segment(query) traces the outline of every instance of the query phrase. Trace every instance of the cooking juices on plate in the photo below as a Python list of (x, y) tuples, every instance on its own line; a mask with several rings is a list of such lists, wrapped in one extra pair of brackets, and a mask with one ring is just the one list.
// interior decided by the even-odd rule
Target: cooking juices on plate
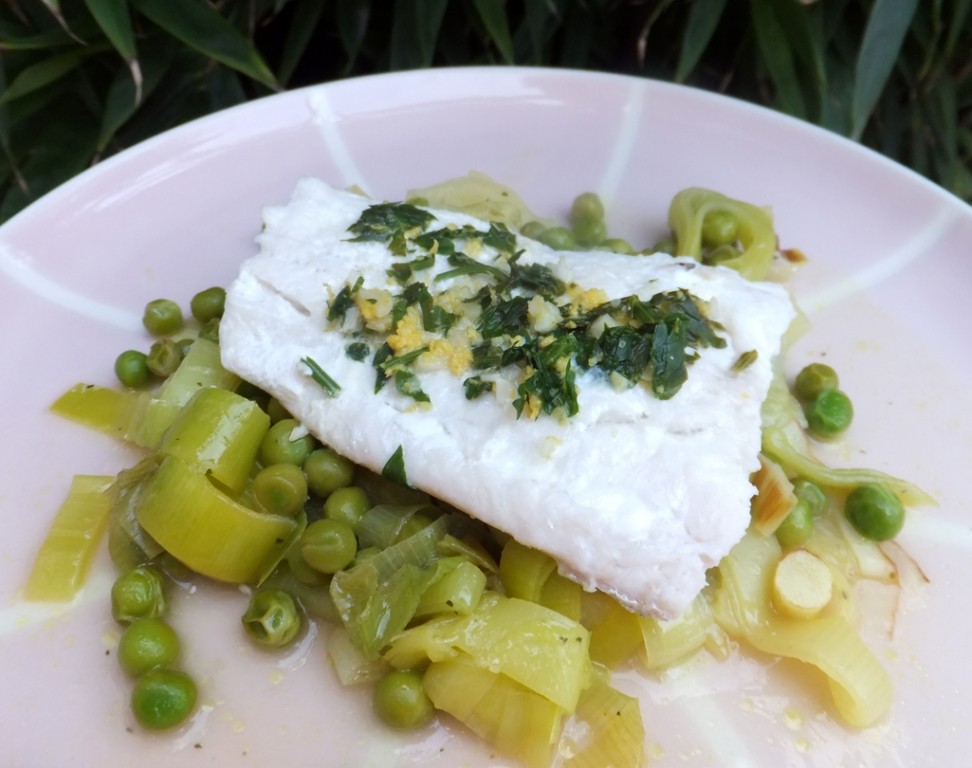
[(607, 235), (601, 201), (587, 193), (576, 198), (568, 227), (537, 219), (511, 191), (475, 173), (416, 193), (406, 202), (375, 201), (310, 178), (299, 183), (289, 204), (266, 209), (259, 250), (225, 292), (213, 287), (192, 297), (190, 323), (168, 299), (146, 307), (145, 327), (158, 337), (148, 354), (127, 350), (115, 363), (122, 389), (77, 385), (53, 409), (146, 449), (144, 459), (115, 478), (79, 478), (50, 531), (27, 589), (33, 599), (71, 599), (103, 527), (120, 577), (111, 593), (114, 616), (123, 626), (118, 658), (133, 680), (132, 711), (147, 729), (173, 728), (191, 717), (199, 692), (180, 668), (180, 643), (167, 622), (166, 592), (195, 577), (244, 584), (251, 592), (241, 631), (263, 647), (287, 647), (313, 622), (329, 623), (328, 650), (342, 683), (373, 686), (375, 711), (393, 728), (417, 728), (443, 711), (527, 766), (641, 765), (646, 757), (641, 703), (611, 686), (611, 669), (634, 660), (649, 671), (675, 664), (704, 647), (725, 654), (733, 641), (815, 666), (826, 676), (839, 716), (857, 728), (878, 723), (892, 701), (891, 680), (856, 631), (853, 584), (863, 578), (895, 583), (896, 568), (880, 547), (904, 525), (904, 506), (931, 502), (911, 484), (873, 471), (829, 468), (812, 457), (812, 441), (838, 439), (854, 414), (834, 370), (819, 364), (805, 368), (789, 387), (780, 357), (797, 312), (777, 277), (796, 256), (779, 252), (768, 211), (700, 188), (679, 192), (669, 208), (672, 240), (641, 252)]

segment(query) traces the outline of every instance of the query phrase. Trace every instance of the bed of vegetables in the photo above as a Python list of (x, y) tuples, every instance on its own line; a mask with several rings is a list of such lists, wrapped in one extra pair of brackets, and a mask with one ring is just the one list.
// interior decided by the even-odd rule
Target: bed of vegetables
[[(78, 475), (35, 561), (25, 594), (32, 601), (69, 601), (82, 585), (93, 553), (105, 538), (118, 575), (105, 606), (123, 628), (116, 657), (131, 680), (131, 707), (137, 721), (151, 731), (178, 727), (192, 717), (199, 697), (195, 681), (181, 670), (185, 650), (168, 620), (169, 594), (200, 578), (245, 585), (251, 597), (240, 628), (255, 643), (271, 649), (291, 646), (313, 622), (329, 623), (328, 652), (343, 684), (373, 686), (375, 711), (391, 728), (418, 728), (443, 712), (527, 766), (644, 765), (647, 720), (639, 701), (612, 687), (610, 670), (633, 663), (649, 675), (706, 648), (717, 655), (730, 655), (735, 644), (808, 663), (825, 675), (838, 713), (852, 727), (879, 723), (893, 699), (890, 678), (858, 634), (853, 584), (865, 578), (895, 584), (896, 563), (881, 549), (904, 525), (905, 507), (933, 502), (912, 484), (873, 471), (829, 468), (812, 458), (813, 441), (838, 439), (853, 417), (853, 408), (831, 367), (812, 363), (791, 382), (779, 374), (763, 407), (763, 449), (750, 531), (709, 577), (709, 585), (682, 617), (668, 622), (631, 614), (608, 596), (588, 592), (558, 573), (555, 562), (410, 486), (394, 456), (380, 475), (355, 466), (307, 433), (277, 402), (222, 367), (218, 341), (224, 291), (214, 286), (192, 296), (189, 317), (169, 298), (145, 307), (144, 326), (153, 339), (148, 351), (124, 350), (114, 362), (119, 388), (77, 384), (52, 405), (55, 412), (145, 449), (143, 459), (115, 477)], [(796, 251), (780, 252), (768, 211), (706, 190), (688, 189), (675, 196), (669, 212), (672, 239), (650, 247), (734, 268), (750, 279), (778, 279), (802, 259)], [(539, 220), (510, 192), (476, 175), (416, 192), (412, 203), (457, 208), (558, 248), (600, 248), (638, 255), (629, 243), (609, 237), (599, 199), (580, 194), (565, 225)]]

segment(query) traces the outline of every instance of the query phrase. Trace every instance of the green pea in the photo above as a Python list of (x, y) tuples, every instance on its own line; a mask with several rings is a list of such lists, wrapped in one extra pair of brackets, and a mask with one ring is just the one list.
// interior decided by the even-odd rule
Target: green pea
[(140, 387), (147, 383), (151, 375), (147, 362), (147, 354), (137, 350), (126, 350), (117, 357), (114, 366), (116, 377), (123, 386), (134, 388)]
[(353, 561), (357, 550), (357, 542), (353, 529), (345, 521), (323, 518), (308, 525), (301, 536), (299, 547), (302, 557), (313, 568), (323, 573), (332, 574), (344, 568)]
[(269, 513), (286, 516), (296, 515), (303, 507), (308, 495), (308, 486), (303, 470), (295, 464), (283, 463), (270, 465), (261, 469), (253, 479), (252, 490), (260, 506)]
[(247, 635), (259, 645), (269, 648), (278, 648), (288, 645), (296, 638), (303, 624), (302, 611), (291, 594), (283, 589), (275, 588), (262, 588), (252, 594), (247, 608), (242, 617), (242, 622)]
[(294, 431), (300, 428), (300, 424), (295, 418), (283, 419), (272, 425), (264, 437), (260, 447), (260, 460), (265, 465), (287, 463), (302, 465), (306, 458), (315, 449), (315, 442), (313, 436), (306, 434), (295, 439), (292, 438)]
[(806, 541), (813, 532), (814, 520), (812, 512), (808, 503), (800, 498), (774, 533), (781, 546), (786, 547), (798, 546)]
[(182, 354), (178, 344), (171, 339), (166, 338), (153, 343), (146, 359), (146, 365), (150, 372), (160, 378), (166, 378), (174, 373), (178, 368), (182, 360)]
[(153, 336), (168, 336), (178, 331), (183, 327), (184, 321), (181, 309), (177, 303), (168, 299), (155, 299), (146, 305), (143, 315), (143, 325)]
[(601, 219), (582, 219), (573, 224), (572, 229), (577, 243), (585, 247), (592, 247), (597, 245), (606, 239), (607, 235), (607, 227), (605, 222)]
[(360, 486), (347, 486), (335, 490), (325, 500), (323, 508), (325, 517), (345, 522), (354, 530), (363, 516), (371, 507), (371, 502), (365, 491)]
[(191, 313), (199, 322), (203, 323), (222, 316), (224, 311), (226, 292), (222, 287), (215, 286), (201, 291), (193, 296), (190, 303)]
[(847, 518), (858, 532), (866, 538), (877, 541), (884, 541), (894, 538), (902, 529), (905, 519), (905, 512), (903, 504), (897, 496), (888, 486), (881, 483), (865, 483), (853, 489), (845, 500), (844, 511)]
[(794, 495), (801, 501), (807, 504), (812, 517), (817, 518), (822, 516), (826, 512), (828, 505), (828, 499), (824, 491), (814, 482), (801, 478), (794, 481), (793, 486)]
[(853, 407), (850, 399), (844, 392), (838, 389), (828, 389), (819, 393), (806, 409), (809, 431), (816, 437), (823, 439), (829, 439), (837, 437), (849, 427), (853, 419)]
[(521, 235), (532, 239), (539, 240), (542, 234), (548, 228), (542, 222), (535, 220), (524, 223), (520, 230)]
[(651, 248), (646, 250), (646, 253), (666, 253), (670, 255), (675, 255), (677, 251), (677, 243), (675, 239), (671, 238), (665, 238), (655, 243)]
[(839, 381), (836, 371), (828, 365), (821, 363), (811, 363), (800, 370), (794, 381), (794, 392), (798, 398), (804, 401), (811, 401), (824, 391), (838, 389)]
[(738, 223), (736, 217), (729, 212), (716, 210), (708, 213), (704, 216), (701, 228), (701, 236), (703, 244), (714, 248), (723, 245), (734, 244), (738, 239)]
[(291, 574), (298, 583), (314, 586), (326, 585), (327, 581), (326, 575), (310, 566), (304, 558), (300, 551), (299, 547), (291, 547), (288, 551), (285, 557)]
[(605, 208), (601, 199), (596, 193), (590, 192), (585, 192), (576, 196), (572, 202), (569, 216), (569, 220), (574, 227), (579, 222), (585, 220), (603, 220), (605, 216)]
[(374, 708), (379, 717), (389, 726), (400, 729), (417, 729), (430, 722), (434, 713), (434, 708), (423, 687), (421, 674), (413, 670), (393, 670), (380, 679), (374, 688)]
[(322, 498), (326, 498), (336, 490), (350, 485), (353, 480), (355, 467), (351, 461), (338, 454), (328, 447), (323, 447), (315, 450), (308, 456), (303, 465), (303, 469), (307, 479), (308, 486), (313, 493)]
[(188, 718), (195, 707), (197, 696), (197, 688), (192, 678), (182, 672), (166, 668), (156, 668), (145, 673), (136, 680), (131, 695), (131, 709), (137, 721), (144, 727), (154, 730), (164, 730), (178, 726)]
[(270, 417), (272, 425), (284, 419), (293, 419), (292, 415), (282, 403), (276, 397), (272, 397), (267, 401), (266, 412)]
[(164, 579), (155, 569), (141, 565), (125, 573), (114, 582), (111, 589), (111, 604), (113, 617), (119, 624), (128, 624), (139, 619), (162, 617), (167, 612), (168, 604)]
[(555, 226), (546, 230), (538, 236), (538, 240), (549, 247), (556, 250), (572, 250), (576, 248), (577, 243), (573, 232), (568, 228), (561, 226)]
[(634, 253), (634, 248), (627, 240), (620, 238), (613, 237), (607, 238), (600, 242), (599, 247), (604, 250), (616, 253), (629, 255)]
[(119, 663), (126, 673), (135, 677), (153, 668), (172, 665), (178, 658), (180, 653), (180, 641), (174, 629), (160, 618), (149, 618), (136, 621), (127, 626), (120, 638), (117, 651)]

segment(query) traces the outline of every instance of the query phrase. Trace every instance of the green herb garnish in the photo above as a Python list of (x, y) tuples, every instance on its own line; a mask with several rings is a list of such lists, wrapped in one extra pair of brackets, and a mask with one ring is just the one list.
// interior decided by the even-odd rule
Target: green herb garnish
[(405, 465), (403, 447), (400, 445), (388, 460), (381, 471), (381, 476), (406, 487), (409, 487)]
[(309, 368), (312, 379), (330, 396), (335, 396), (341, 389), (337, 383), (316, 361), (309, 357), (304, 357), (300, 361)]
[(405, 233), (414, 229), (422, 230), (435, 219), (434, 214), (407, 203), (381, 203), (371, 205), (363, 212), (358, 220), (347, 229), (356, 236), (351, 240), (356, 242), (367, 241), (389, 242), (396, 236), (404, 237)]

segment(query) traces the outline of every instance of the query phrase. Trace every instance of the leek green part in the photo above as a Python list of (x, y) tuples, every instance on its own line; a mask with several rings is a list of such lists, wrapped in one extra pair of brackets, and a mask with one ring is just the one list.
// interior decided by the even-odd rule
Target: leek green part
[(205, 476), (194, 471), (184, 462), (173, 456), (166, 456), (144, 488), (136, 512), (137, 521), (153, 539), (175, 558), (194, 571), (218, 580), (234, 583), (256, 583), (262, 580), (279, 561), (301, 530), (299, 519), (261, 513), (240, 504), (219, 489)]
[(691, 187), (678, 192), (672, 200), (669, 210), (669, 224), (677, 242), (676, 256), (689, 256), (702, 262), (704, 255), (703, 231), (706, 217), (713, 214), (728, 215), (735, 219), (738, 239), (742, 246), (742, 252), (736, 257), (719, 261), (720, 265), (732, 268), (747, 278), (755, 280), (763, 279), (769, 270), (776, 252), (777, 240), (771, 214), (767, 209), (727, 197), (715, 191), (696, 187)]
[(781, 373), (777, 370), (762, 408), (762, 451), (782, 467), (789, 476), (802, 478), (815, 483), (822, 488), (846, 491), (865, 483), (883, 483), (893, 491), (905, 506), (937, 505), (935, 499), (912, 483), (876, 470), (852, 468), (830, 468), (812, 457), (805, 431), (806, 420), (799, 402), (791, 393)]
[(833, 700), (840, 715), (853, 727), (864, 728), (876, 724), (891, 707), (892, 685), (888, 674), (848, 620), (844, 616), (824, 614), (816, 618), (797, 621), (780, 618), (772, 608), (770, 594), (772, 574), (782, 552), (775, 538), (749, 532), (718, 566), (723, 582), (712, 603), (713, 613), (718, 624), (731, 636), (764, 653), (798, 660), (816, 667), (827, 676)]
[(369, 658), (376, 658), (394, 637), (406, 627), (413, 617), (422, 595), (435, 575), (436, 544), (445, 532), (445, 521), (440, 519), (413, 536), (389, 547), (364, 560), (358, 560), (353, 566), (334, 575), (330, 584), (330, 594), (353, 643)]
[(581, 692), (589, 682), (591, 667), (588, 653), (590, 637), (585, 627), (552, 610), (532, 602), (488, 592), (482, 598), (478, 609), (472, 615), (433, 619), (407, 630), (396, 637), (383, 658), (397, 668), (420, 667), (423, 663), (452, 659), (461, 653), (468, 654), (479, 666), (500, 672), (569, 712), (574, 710)]
[(437, 709), (447, 712), (501, 752), (516, 758), (530, 768), (547, 768), (551, 765), (555, 748), (562, 732), (565, 714), (562, 708), (506, 676), (483, 667), (467, 654), (458, 654), (453, 658), (432, 663), (425, 672), (423, 683), (426, 692)]
[(81, 475), (73, 477), (67, 497), (55, 516), (36, 556), (24, 590), (24, 597), (30, 601), (68, 602), (73, 599), (83, 584), (89, 569), (92, 557), (105, 529), (109, 515), (110, 503), (107, 492), (113, 478), (104, 476)]
[(438, 559), (436, 575), (423, 594), (415, 612), (416, 618), (439, 614), (449, 614), (470, 615), (478, 605), (486, 587), (486, 575), (473, 563), (461, 556)]
[(192, 395), (163, 437), (159, 449), (160, 454), (178, 457), (194, 471), (201, 474), (209, 473), (213, 479), (234, 493), (240, 493), (247, 484), (262, 440), (270, 425), (270, 418), (256, 403), (228, 390), (211, 387), (199, 390)]

